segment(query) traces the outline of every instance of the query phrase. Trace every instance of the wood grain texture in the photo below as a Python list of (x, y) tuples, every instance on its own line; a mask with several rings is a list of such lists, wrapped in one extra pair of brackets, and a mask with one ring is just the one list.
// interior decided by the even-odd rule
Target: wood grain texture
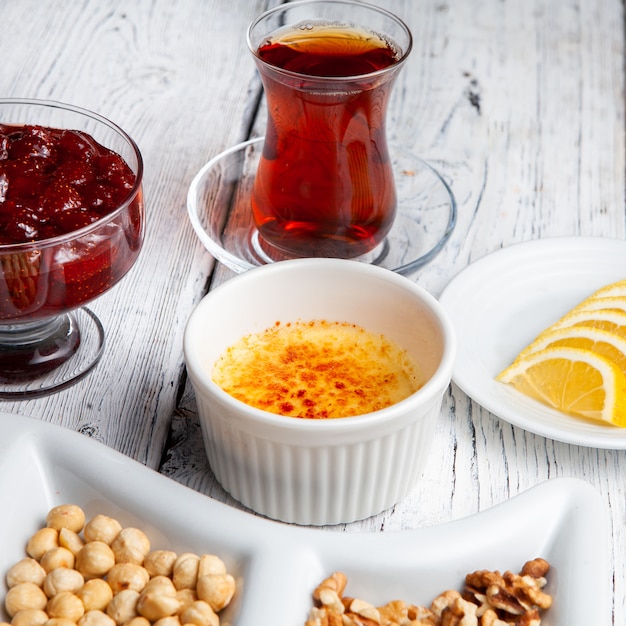
[(107, 350), (95, 373), (68, 392), (14, 405), (6, 404), (7, 409), (52, 420), (85, 433), (153, 467), (158, 467), (166, 441), (183, 369), (181, 345), (184, 323), (193, 305), (204, 292), (214, 262), (198, 243), (186, 216), (186, 194), (189, 183), (202, 164), (230, 144), (240, 141), (246, 127), (245, 116), (254, 67), (242, 39), (247, 24), (266, 4), (262, 2), (248, 2), (226, 9), (222, 2), (165, 2), (6, 3), (3, 9), (6, 21), (23, 24), (18, 36), (1, 38), (0, 50), (15, 61), (15, 72), (3, 72), (0, 77), (0, 92), (3, 96), (55, 99), (98, 111), (120, 125), (136, 140), (144, 157), (147, 228), (145, 244), (136, 266), (120, 284), (91, 305), (106, 326)]
[[(253, 133), (263, 135), (264, 107), (257, 108), (260, 85), (244, 41), (245, 25), (269, 3), (262, 0), (164, 0), (55, 2), (44, 0), (0, 1), (4, 22), (20, 28), (4, 29), (0, 42), (0, 96), (57, 99), (95, 110), (120, 124), (139, 143), (146, 165), (147, 237), (140, 259), (126, 279), (91, 306), (105, 323), (108, 342), (105, 356), (93, 375), (65, 392), (35, 401), (3, 404), (2, 409), (54, 422), (86, 434), (211, 497), (238, 506), (216, 483), (204, 454), (193, 394), (186, 382), (182, 353), (182, 332), (191, 309), (208, 289), (233, 277), (233, 272), (215, 264), (196, 239), (186, 217), (186, 192), (193, 175), (209, 158)], [(450, 183), (458, 204), (458, 223), (449, 242), (436, 259), (411, 277), (437, 296), (451, 279), (470, 263), (502, 247), (534, 239), (567, 235), (625, 237), (624, 10), (620, 0), (465, 0), (377, 0), (406, 20), (414, 35), (414, 49), (396, 85), (387, 120), (390, 141), (414, 151), (434, 165)], [(483, 510), (555, 476), (575, 476), (591, 482), (603, 494), (611, 513), (612, 571), (605, 576), (614, 593), (614, 625), (626, 624), (625, 452), (580, 447), (555, 442), (516, 428), (493, 416), (452, 384), (443, 403), (430, 462), (414, 492), (392, 509), (363, 522), (328, 529), (334, 532), (387, 531), (438, 524)]]

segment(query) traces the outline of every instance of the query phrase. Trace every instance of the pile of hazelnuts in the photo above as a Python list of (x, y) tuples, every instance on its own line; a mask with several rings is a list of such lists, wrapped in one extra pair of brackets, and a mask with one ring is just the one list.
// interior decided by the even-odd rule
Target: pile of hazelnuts
[(46, 525), (31, 536), (26, 547), (27, 556), (12, 566), (6, 575), (7, 591), (4, 606), (13, 626), (220, 626), (219, 614), (231, 601), (236, 590), (235, 580), (219, 557), (211, 554), (177, 553), (170, 550), (151, 550), (150, 540), (141, 529), (123, 526), (115, 519), (99, 513), (86, 523), (84, 511), (75, 504), (63, 504), (50, 510), (46, 517)]

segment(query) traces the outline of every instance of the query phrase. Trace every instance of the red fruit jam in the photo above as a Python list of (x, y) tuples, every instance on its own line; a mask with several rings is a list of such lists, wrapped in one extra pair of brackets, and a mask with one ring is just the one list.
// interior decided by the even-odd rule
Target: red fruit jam
[[(120, 155), (106, 148), (85, 132), (32, 125), (0, 125), (0, 321), (13, 323), (45, 318), (82, 305), (109, 289), (129, 270), (140, 250), (143, 238), (143, 198), (136, 176)], [(84, 234), (67, 235), (91, 225)], [(116, 213), (117, 209), (126, 204), (126, 208)]]

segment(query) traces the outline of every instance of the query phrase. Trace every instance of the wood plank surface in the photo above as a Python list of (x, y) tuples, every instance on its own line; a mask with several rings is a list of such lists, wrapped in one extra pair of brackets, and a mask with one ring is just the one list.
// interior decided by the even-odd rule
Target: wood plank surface
[[(119, 285), (90, 306), (104, 322), (107, 335), (106, 353), (94, 373), (69, 390), (38, 400), (2, 403), (0, 409), (51, 421), (86, 434), (201, 492), (238, 507), (214, 480), (204, 454), (192, 391), (187, 384), (182, 353), (182, 335), (189, 313), (208, 288), (230, 279), (234, 273), (215, 263), (194, 235), (186, 214), (186, 193), (193, 176), (208, 159), (252, 134), (263, 135), (264, 114), (259, 82), (243, 37), (248, 22), (269, 4), (264, 0), (83, 0), (79, 2), (43, 0), (0, 0), (5, 27), (0, 42), (0, 96), (54, 99), (93, 109), (122, 126), (137, 142), (144, 157), (147, 228), (146, 244), (135, 267)], [(406, 20), (415, 38), (412, 54), (397, 83), (387, 118), (390, 141), (412, 151), (433, 164), (449, 182), (458, 203), (458, 222), (449, 242), (435, 260), (410, 277), (438, 296), (449, 281), (470, 263), (502, 247), (540, 238), (576, 235), (625, 238), (624, 9), (620, 0), (507, 0), (377, 0)], [(512, 426), (487, 412), (452, 385), (444, 400), (430, 462), (414, 491), (394, 508), (366, 521), (330, 529), (335, 532), (396, 530), (437, 524), (484, 510), (552, 477), (573, 475), (592, 483), (604, 496), (611, 514), (612, 571), (605, 576), (614, 593), (614, 625), (626, 623), (625, 451), (601, 450), (556, 442)], [(479, 300), (466, 305), (480, 310)]]
[(107, 341), (106, 351), (94, 374), (67, 392), (32, 401), (6, 405), (7, 409), (48, 419), (85, 433), (155, 468), (160, 464), (183, 370), (181, 343), (185, 319), (203, 293), (214, 262), (198, 243), (186, 216), (186, 194), (190, 181), (204, 162), (243, 137), (254, 69), (243, 39), (248, 22), (265, 7), (265, 2), (241, 2), (240, 6), (218, 2), (38, 2), (3, 2), (5, 21), (20, 25), (14, 36), (0, 38), (0, 53), (20, 66), (0, 74), (0, 93), (4, 96), (60, 100), (97, 111), (123, 127), (137, 142), (145, 160), (144, 184), (147, 220), (145, 244), (137, 264), (122, 282), (91, 305), (105, 326)]

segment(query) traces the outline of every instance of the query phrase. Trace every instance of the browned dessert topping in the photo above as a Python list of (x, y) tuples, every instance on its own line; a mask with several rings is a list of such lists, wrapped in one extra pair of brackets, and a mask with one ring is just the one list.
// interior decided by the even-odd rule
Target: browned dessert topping
[(423, 383), (419, 370), (407, 352), (381, 335), (369, 332), (353, 324), (318, 320), (314, 321), (279, 324), (258, 334), (248, 335), (229, 348), (216, 362), (212, 376), (217, 385), (236, 398), (254, 407), (281, 415), (304, 418), (335, 418), (359, 415), (385, 408), (404, 399), (419, 389)]

